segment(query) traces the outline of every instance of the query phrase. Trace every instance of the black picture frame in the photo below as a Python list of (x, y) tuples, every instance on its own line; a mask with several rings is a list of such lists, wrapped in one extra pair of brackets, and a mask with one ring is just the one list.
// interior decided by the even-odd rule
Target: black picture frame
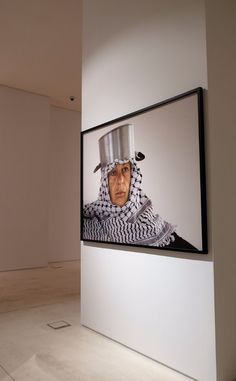
[[(203, 89), (199, 87), (183, 93), (128, 114), (106, 122), (81, 132), (81, 237), (82, 241), (124, 246), (183, 252), (188, 252), (198, 254), (208, 254), (207, 225), (206, 181), (205, 162), (204, 127)], [(161, 195), (159, 200), (154, 200), (153, 204), (158, 205), (158, 210), (154, 206), (154, 212), (161, 215), (166, 220), (177, 225), (177, 233), (185, 241), (175, 239), (175, 244), (159, 247), (134, 243), (119, 242), (86, 238), (83, 233), (84, 220), (83, 213), (84, 205), (96, 200), (95, 191), (99, 192), (99, 172), (94, 175), (93, 170), (99, 162), (98, 138), (117, 127), (127, 123), (133, 123), (139, 146), (137, 150), (144, 151), (150, 148), (150, 152), (144, 152), (147, 161), (143, 170), (147, 178), (151, 177), (146, 184), (155, 199), (155, 194)], [(157, 174), (154, 170), (157, 166)], [(176, 217), (178, 221), (172, 221)], [(187, 246), (183, 243), (187, 241)]]

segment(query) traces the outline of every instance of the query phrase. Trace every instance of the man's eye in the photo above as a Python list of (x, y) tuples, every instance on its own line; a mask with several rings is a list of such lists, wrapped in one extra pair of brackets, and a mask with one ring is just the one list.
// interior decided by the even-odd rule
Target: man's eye
[(129, 172), (130, 168), (128, 166), (123, 168), (123, 172)]
[(110, 174), (110, 176), (115, 176), (116, 175), (116, 171), (111, 171)]

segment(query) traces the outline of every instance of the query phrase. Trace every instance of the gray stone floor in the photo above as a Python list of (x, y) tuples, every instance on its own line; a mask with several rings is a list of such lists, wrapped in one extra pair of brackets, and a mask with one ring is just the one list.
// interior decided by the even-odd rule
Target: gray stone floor
[[(0, 273), (0, 381), (7, 381), (11, 380), (18, 381), (184, 381), (191, 380), (115, 342), (80, 325), (79, 280), (79, 263), (75, 262), (68, 263), (54, 264), (44, 269), (25, 270)], [(70, 326), (58, 329), (49, 328), (48, 323), (66, 321)]]

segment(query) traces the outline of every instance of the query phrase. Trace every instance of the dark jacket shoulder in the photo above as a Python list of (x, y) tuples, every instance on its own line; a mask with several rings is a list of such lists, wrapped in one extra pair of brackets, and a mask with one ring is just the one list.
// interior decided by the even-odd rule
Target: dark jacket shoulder
[(175, 240), (171, 242), (170, 243), (167, 247), (173, 249), (177, 249), (192, 250), (197, 251), (197, 249), (191, 244), (185, 240), (176, 233), (173, 233), (174, 238)]

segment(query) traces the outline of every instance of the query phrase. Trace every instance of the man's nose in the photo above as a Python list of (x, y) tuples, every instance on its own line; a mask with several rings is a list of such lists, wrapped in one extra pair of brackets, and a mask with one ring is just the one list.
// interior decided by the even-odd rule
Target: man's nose
[(122, 184), (124, 181), (124, 175), (121, 173), (119, 173), (117, 177), (117, 180), (118, 184)]

